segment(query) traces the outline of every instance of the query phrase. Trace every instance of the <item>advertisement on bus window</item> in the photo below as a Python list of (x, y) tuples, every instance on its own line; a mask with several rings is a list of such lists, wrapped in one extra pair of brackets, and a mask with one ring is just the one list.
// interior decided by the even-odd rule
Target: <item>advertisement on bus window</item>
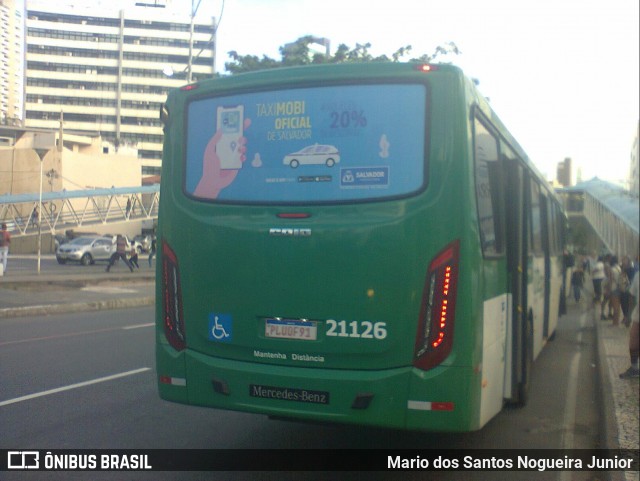
[(337, 86), (270, 91), (194, 100), (188, 106), (185, 190), (188, 195), (198, 198), (234, 202), (264, 203), (357, 201), (407, 195), (420, 189), (424, 181), (426, 91), (424, 85), (387, 84), (383, 85)]

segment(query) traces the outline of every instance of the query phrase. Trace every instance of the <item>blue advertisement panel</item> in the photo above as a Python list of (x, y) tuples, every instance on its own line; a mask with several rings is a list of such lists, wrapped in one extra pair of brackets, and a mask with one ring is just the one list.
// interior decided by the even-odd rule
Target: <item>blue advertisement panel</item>
[(329, 202), (374, 199), (404, 195), (419, 190), (424, 182), (424, 155), (426, 92), (424, 85), (385, 84), (374, 85), (318, 87), (262, 92), (197, 100), (190, 103), (188, 112), (185, 191), (197, 198), (254, 203)]

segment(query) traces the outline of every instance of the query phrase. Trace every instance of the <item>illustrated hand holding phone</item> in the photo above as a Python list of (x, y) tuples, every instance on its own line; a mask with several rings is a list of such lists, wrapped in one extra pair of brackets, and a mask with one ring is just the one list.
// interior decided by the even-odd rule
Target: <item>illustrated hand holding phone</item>
[(198, 197), (214, 199), (218, 197), (220, 191), (232, 183), (246, 159), (246, 139), (243, 132), (251, 125), (251, 119), (244, 119), (244, 111), (243, 106), (221, 106), (217, 108), (216, 132), (207, 144), (203, 157), (203, 165), (202, 176), (193, 193)]

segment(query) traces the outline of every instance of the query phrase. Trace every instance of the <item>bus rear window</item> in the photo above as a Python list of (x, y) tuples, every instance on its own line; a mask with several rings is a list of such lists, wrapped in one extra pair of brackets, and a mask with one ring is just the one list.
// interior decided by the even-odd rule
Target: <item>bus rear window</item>
[(402, 84), (336, 86), (258, 92), (193, 100), (188, 106), (185, 179), (185, 193), (196, 198), (236, 203), (316, 203), (372, 200), (408, 195), (421, 189), (425, 178), (426, 90), (424, 85)]

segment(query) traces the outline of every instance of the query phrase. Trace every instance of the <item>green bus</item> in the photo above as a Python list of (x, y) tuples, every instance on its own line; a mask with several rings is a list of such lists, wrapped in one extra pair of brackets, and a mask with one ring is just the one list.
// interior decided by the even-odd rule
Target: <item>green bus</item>
[(160, 398), (179, 403), (264, 414), (270, 417), (434, 431), (472, 431), (483, 426), (507, 404), (525, 404), (533, 362), (557, 327), (562, 286), (562, 253), (564, 214), (554, 193), (469, 79), (455, 66), (406, 63), (370, 63), (282, 68), (204, 81), (171, 92), (161, 112), (165, 132), (158, 234), (156, 357)]

